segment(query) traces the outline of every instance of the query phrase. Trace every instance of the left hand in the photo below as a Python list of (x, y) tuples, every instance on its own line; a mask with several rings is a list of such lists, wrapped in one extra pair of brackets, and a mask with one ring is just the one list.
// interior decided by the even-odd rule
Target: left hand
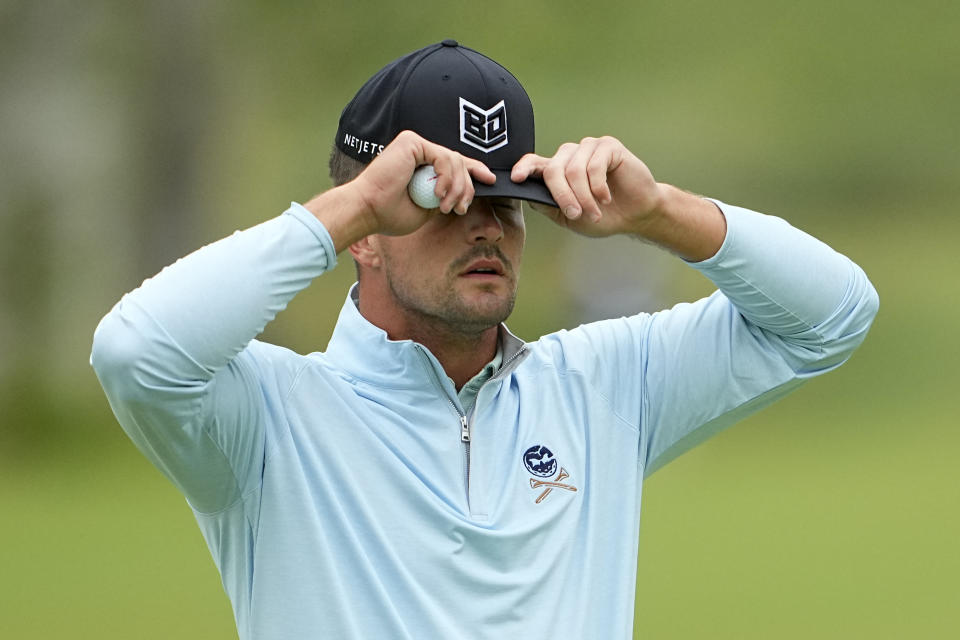
[(626, 233), (640, 233), (647, 218), (654, 214), (664, 197), (664, 189), (655, 179), (646, 165), (615, 138), (607, 136), (599, 138), (585, 138), (579, 143), (567, 143), (560, 146), (552, 158), (548, 158), (534, 154), (526, 154), (512, 167), (511, 180), (521, 182), (531, 176), (541, 177), (560, 207), (556, 208), (532, 203), (533, 208), (548, 216), (560, 225), (587, 236), (600, 237)]

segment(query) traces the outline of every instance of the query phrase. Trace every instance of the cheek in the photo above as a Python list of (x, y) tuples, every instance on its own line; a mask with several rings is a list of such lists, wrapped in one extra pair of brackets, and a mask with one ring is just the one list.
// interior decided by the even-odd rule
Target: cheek
[(390, 246), (389, 248), (385, 248), (381, 253), (384, 268), (388, 273), (388, 277), (397, 280), (408, 280), (411, 276), (416, 274), (416, 265), (410, 265), (409, 255), (413, 255), (407, 246)]
[(386, 237), (381, 240), (381, 254), (385, 262), (391, 270), (400, 273), (415, 274), (426, 265), (430, 257), (431, 240), (416, 233), (405, 236), (395, 237)]
[(525, 226), (521, 217), (518, 225), (512, 225), (505, 228), (505, 240), (514, 252), (521, 253), (525, 243)]

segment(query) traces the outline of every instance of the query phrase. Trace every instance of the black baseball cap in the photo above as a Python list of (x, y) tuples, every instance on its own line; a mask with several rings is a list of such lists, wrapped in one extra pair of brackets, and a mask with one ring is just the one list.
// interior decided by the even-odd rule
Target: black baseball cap
[(557, 206), (542, 180), (532, 178), (518, 184), (510, 179), (511, 168), (524, 154), (534, 151), (534, 117), (531, 101), (517, 79), (501, 65), (479, 53), (448, 39), (408, 54), (388, 64), (366, 82), (342, 112), (335, 144), (345, 154), (365, 164), (369, 162), (403, 130), (412, 130), (428, 140), (484, 162), (498, 178), (493, 186), (474, 181), (476, 197), (495, 196), (521, 199)]

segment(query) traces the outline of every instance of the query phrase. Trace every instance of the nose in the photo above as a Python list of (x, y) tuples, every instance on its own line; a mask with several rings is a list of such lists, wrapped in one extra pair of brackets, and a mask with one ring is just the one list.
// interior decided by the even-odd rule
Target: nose
[(464, 219), (467, 228), (468, 240), (472, 245), (485, 242), (494, 243), (499, 242), (504, 236), (504, 229), (502, 221), (497, 217), (496, 210), (492, 203), (484, 198), (477, 198), (472, 202)]

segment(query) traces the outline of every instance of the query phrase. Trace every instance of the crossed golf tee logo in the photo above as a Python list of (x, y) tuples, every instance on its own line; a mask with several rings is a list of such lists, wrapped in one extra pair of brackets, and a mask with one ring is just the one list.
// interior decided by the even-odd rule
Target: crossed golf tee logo
[(570, 476), (564, 468), (560, 467), (552, 452), (546, 447), (542, 445), (533, 445), (522, 455), (525, 468), (535, 477), (529, 479), (530, 487), (534, 489), (544, 488), (534, 502), (538, 505), (549, 496), (554, 489), (560, 489), (576, 493), (578, 489), (574, 486), (560, 482)]

